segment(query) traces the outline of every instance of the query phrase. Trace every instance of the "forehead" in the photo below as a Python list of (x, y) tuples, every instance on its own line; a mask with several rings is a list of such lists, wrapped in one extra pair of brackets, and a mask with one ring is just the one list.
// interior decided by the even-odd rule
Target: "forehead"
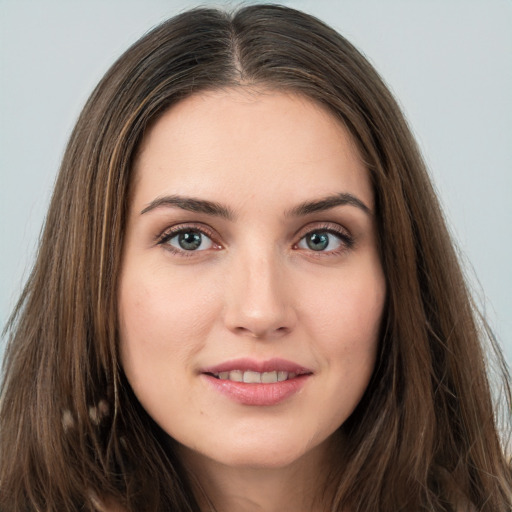
[(230, 203), (235, 208), (244, 206), (249, 199), (276, 199), (280, 194), (283, 201), (298, 202), (335, 192), (348, 192), (356, 194), (371, 207), (373, 198), (368, 172), (352, 137), (342, 123), (324, 107), (299, 94), (250, 89), (239, 87), (193, 95), (170, 108), (149, 129), (141, 145), (135, 164), (135, 200), (142, 206), (159, 195), (170, 193), (197, 196)]

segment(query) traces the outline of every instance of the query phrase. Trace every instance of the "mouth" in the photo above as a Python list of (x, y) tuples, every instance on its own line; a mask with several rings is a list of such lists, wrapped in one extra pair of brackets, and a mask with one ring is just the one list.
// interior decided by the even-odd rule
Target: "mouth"
[(234, 401), (244, 405), (259, 406), (269, 406), (278, 404), (298, 393), (313, 374), (311, 370), (292, 362), (281, 359), (275, 359), (264, 361), (258, 361), (247, 359), (239, 359), (220, 364), (214, 367), (203, 369), (200, 373), (211, 388)]
[(205, 373), (219, 380), (226, 380), (234, 382), (241, 382), (251, 384), (269, 384), (286, 381), (295, 378), (302, 373), (290, 372), (281, 370), (279, 371), (261, 372), (246, 370), (233, 370), (231, 371), (227, 371), (215, 373)]

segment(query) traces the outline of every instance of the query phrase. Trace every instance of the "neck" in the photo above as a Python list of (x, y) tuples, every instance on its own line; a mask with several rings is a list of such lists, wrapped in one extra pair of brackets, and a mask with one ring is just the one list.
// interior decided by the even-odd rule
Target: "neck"
[(202, 512), (294, 512), (298, 511), (319, 512), (327, 510), (331, 493), (327, 491), (328, 486), (328, 478), (334, 465), (334, 452), (332, 442), (326, 441), (294, 462), (282, 467), (233, 467), (212, 460), (181, 447), (180, 453), (189, 473), (192, 477), (192, 483)]

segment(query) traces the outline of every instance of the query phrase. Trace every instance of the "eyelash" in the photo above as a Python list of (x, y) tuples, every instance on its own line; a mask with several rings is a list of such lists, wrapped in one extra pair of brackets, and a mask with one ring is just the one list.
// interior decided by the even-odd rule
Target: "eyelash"
[(184, 257), (191, 257), (195, 255), (194, 253), (204, 251), (192, 251), (180, 250), (168, 244), (170, 240), (178, 235), (185, 233), (196, 232), (206, 236), (211, 240), (214, 245), (220, 248), (220, 245), (214, 241), (215, 236), (214, 232), (205, 225), (189, 224), (182, 224), (177, 226), (173, 226), (157, 237), (157, 245), (165, 246), (164, 248), (173, 254)]
[[(340, 239), (340, 247), (334, 250), (326, 251), (317, 251), (311, 250), (307, 251), (314, 257), (322, 257), (337, 256), (352, 249), (354, 245), (354, 239), (346, 230), (335, 224), (327, 223), (326, 224), (314, 226), (314, 228), (307, 228), (300, 232), (300, 239), (292, 246), (297, 250), (307, 250), (296, 247), (305, 237), (314, 233), (325, 233), (334, 235)], [(215, 233), (205, 225), (191, 224), (185, 224), (183, 225), (173, 226), (157, 237), (156, 244), (161, 245), (170, 252), (181, 257), (192, 257), (198, 252), (202, 252), (206, 251), (189, 251), (182, 249), (178, 249), (168, 244), (170, 240), (179, 235), (185, 233), (196, 232), (209, 238), (217, 249), (222, 248), (215, 240)]]
[(293, 245), (296, 247), (307, 236), (316, 233), (325, 233), (335, 235), (340, 241), (340, 247), (336, 249), (327, 251), (315, 251), (311, 249), (307, 251), (313, 257), (321, 257), (338, 256), (352, 249), (354, 246), (355, 241), (352, 235), (347, 230), (336, 224), (326, 223), (325, 224), (317, 225), (312, 228), (307, 226), (303, 231), (299, 232), (299, 242)]

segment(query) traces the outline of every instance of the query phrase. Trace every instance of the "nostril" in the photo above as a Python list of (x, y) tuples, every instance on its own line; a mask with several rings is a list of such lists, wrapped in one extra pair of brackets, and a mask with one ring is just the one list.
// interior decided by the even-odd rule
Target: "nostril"
[(237, 326), (234, 330), (237, 334), (242, 335), (248, 336), (256, 338), (271, 338), (277, 336), (281, 336), (286, 334), (291, 331), (289, 327), (283, 326), (276, 328), (270, 328), (266, 329), (264, 328), (260, 329), (256, 328), (250, 328), (241, 326)]

